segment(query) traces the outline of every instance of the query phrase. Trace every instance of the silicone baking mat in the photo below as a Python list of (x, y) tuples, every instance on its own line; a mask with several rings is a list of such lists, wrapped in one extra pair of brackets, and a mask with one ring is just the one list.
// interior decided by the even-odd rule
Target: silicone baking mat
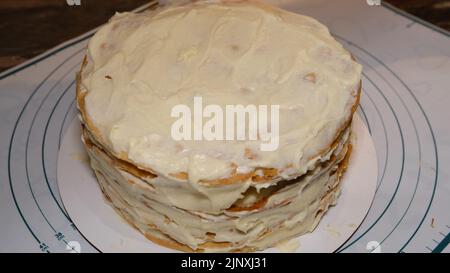
[[(369, 129), (376, 146), (379, 167), (377, 191), (366, 219), (353, 236), (337, 251), (352, 252), (370, 252), (377, 246), (375, 252), (450, 252), (450, 189), (448, 169), (450, 165), (450, 35), (444, 31), (432, 28), (419, 20), (405, 15), (387, 4), (376, 5), (378, 1), (307, 1), (279, 0), (274, 2), (289, 10), (312, 16), (327, 25), (332, 33), (363, 65), (363, 91), (359, 113)], [(91, 252), (99, 251), (77, 231), (61, 202), (56, 180), (57, 158), (62, 139), (69, 124), (76, 117), (75, 94), (75, 73), (79, 68), (88, 39), (94, 34), (93, 30), (17, 67), (0, 74), (0, 251)]]

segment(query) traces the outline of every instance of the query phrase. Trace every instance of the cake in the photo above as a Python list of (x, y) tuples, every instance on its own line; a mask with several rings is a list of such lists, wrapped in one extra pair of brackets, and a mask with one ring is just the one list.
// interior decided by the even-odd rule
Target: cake
[[(208, 252), (246, 252), (263, 250), (294, 237), (313, 231), (326, 211), (336, 203), (340, 192), (342, 176), (346, 169), (352, 149), (350, 139), (352, 117), (359, 103), (361, 67), (343, 47), (330, 34), (327, 28), (312, 18), (289, 12), (260, 2), (250, 1), (197, 1), (139, 13), (117, 13), (92, 37), (77, 81), (77, 101), (82, 127), (82, 138), (90, 159), (90, 163), (106, 200), (122, 218), (156, 244), (183, 251)], [(176, 105), (194, 106), (195, 97), (201, 97), (203, 104), (226, 108), (227, 105), (279, 105), (279, 132), (275, 137), (277, 144), (276, 149), (261, 150), (261, 145), (266, 139), (258, 134), (257, 139), (175, 139), (171, 133), (175, 119), (172, 112)]]

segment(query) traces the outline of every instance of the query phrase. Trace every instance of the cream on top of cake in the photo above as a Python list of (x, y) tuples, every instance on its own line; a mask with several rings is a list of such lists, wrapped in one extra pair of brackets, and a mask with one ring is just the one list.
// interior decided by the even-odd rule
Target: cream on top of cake
[[(361, 66), (352, 60), (351, 56), (329, 33), (328, 29), (314, 19), (262, 4), (248, 3), (233, 3), (223, 4), (199, 2), (195, 4), (170, 7), (140, 14), (118, 13), (92, 37), (88, 45), (87, 64), (83, 69), (81, 92), (87, 92), (85, 99), (85, 112), (98, 132), (97, 139), (117, 155), (125, 153), (130, 161), (164, 175), (186, 172), (192, 182), (227, 177), (237, 165), (238, 171), (247, 172), (257, 167), (270, 167), (304, 173), (314, 156), (327, 149), (351, 114), (360, 81)], [(280, 126), (279, 147), (276, 151), (259, 151), (259, 141), (174, 141), (171, 136), (171, 126), (176, 119), (170, 116), (173, 105), (184, 104), (193, 107), (193, 96), (202, 96), (203, 104), (232, 105), (280, 105), (279, 122)], [(245, 152), (252, 151), (251, 159)]]

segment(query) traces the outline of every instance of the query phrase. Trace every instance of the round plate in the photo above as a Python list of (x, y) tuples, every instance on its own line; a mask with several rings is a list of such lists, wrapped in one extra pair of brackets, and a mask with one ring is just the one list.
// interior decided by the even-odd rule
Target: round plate
[[(68, 129), (63, 141), (59, 154), (57, 174), (61, 198), (68, 213), (78, 229), (90, 242), (103, 252), (174, 252), (176, 251), (155, 244), (147, 239), (139, 232), (127, 224), (105, 201), (98, 185), (94, 174), (89, 165), (87, 156), (80, 138), (81, 134), (79, 120), (75, 118)], [(356, 114), (353, 123), (353, 150), (348, 168), (342, 179), (342, 192), (335, 206), (330, 208), (317, 227), (312, 233), (306, 234), (274, 248), (266, 250), (266, 252), (332, 252), (339, 248), (357, 229), (365, 217), (372, 203), (377, 183), (377, 157), (372, 139), (367, 129), (361, 119)]]

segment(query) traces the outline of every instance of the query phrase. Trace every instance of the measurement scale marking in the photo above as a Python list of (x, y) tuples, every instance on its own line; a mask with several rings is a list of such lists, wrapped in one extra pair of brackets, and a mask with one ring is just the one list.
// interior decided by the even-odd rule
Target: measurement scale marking
[[(432, 253), (440, 253), (449, 245), (450, 241), (450, 233), (448, 233), (444, 238), (432, 251)], [(440, 232), (439, 232), (439, 233), (443, 234)]]

